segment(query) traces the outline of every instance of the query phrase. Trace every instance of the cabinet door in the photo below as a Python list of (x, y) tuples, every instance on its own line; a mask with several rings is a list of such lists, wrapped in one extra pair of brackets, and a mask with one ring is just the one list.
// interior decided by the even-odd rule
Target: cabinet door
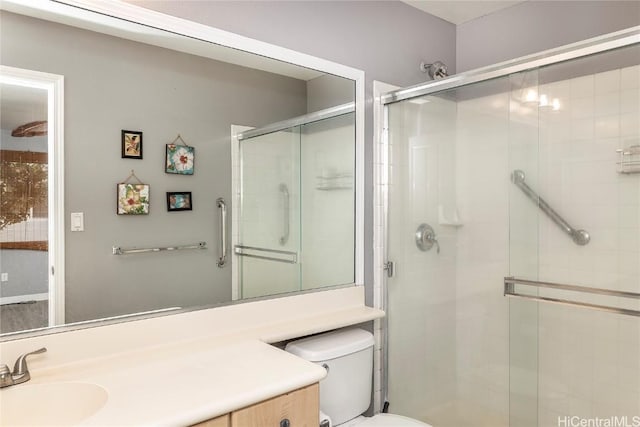
[(229, 427), (230, 420), (230, 416), (228, 414), (222, 416), (199, 423), (191, 427)]
[(246, 408), (236, 411), (231, 414), (231, 427), (317, 427), (319, 424), (319, 387), (317, 383), (313, 385), (291, 392)]

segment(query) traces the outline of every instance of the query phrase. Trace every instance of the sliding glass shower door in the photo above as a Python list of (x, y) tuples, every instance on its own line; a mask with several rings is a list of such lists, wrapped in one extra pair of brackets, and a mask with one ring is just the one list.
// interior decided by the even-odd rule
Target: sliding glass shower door
[(437, 426), (568, 426), (598, 418), (628, 425), (640, 422), (640, 70), (640, 49), (635, 45), (433, 93), (388, 105), (388, 199), (387, 260), (395, 262), (395, 275), (387, 280), (388, 345), (387, 372), (389, 412), (410, 416)]
[(239, 249), (243, 255), (236, 257), (239, 266), (240, 298), (248, 298), (300, 290), (301, 266), (297, 260), (300, 246), (300, 126), (281, 131), (265, 134), (241, 141), (240, 151), (241, 175), (241, 204), (239, 216)]
[[(510, 250), (510, 274), (514, 279), (506, 285), (507, 294), (516, 294), (511, 301), (511, 325), (520, 325), (510, 335), (529, 336), (525, 352), (511, 347), (511, 401), (519, 403), (518, 411), (512, 406), (512, 425), (563, 425), (597, 419), (608, 420), (614, 425), (640, 425), (640, 169), (635, 152), (640, 146), (640, 47), (635, 45), (549, 66), (512, 77), (512, 106), (517, 98), (522, 137), (511, 141)], [(527, 382), (530, 388), (517, 392), (515, 384)], [(536, 111), (525, 120), (525, 109)], [(529, 404), (535, 395), (538, 407)]]
[(239, 174), (238, 199), (240, 207), (237, 223), (238, 234), (234, 260), (238, 263), (237, 298), (249, 298), (354, 283), (355, 210), (355, 147), (353, 143), (355, 134), (354, 112), (340, 113), (319, 119), (316, 115), (314, 120), (289, 127), (283, 130), (244, 138), (239, 142)]
[(390, 412), (410, 416), (436, 426), (507, 426), (509, 422), (509, 307), (500, 290), (502, 279), (509, 268), (509, 206), (508, 189), (509, 79), (499, 79), (468, 88), (461, 88), (394, 104), (388, 107), (390, 161), (388, 216), (388, 259), (396, 264), (396, 275), (388, 280), (388, 398)]

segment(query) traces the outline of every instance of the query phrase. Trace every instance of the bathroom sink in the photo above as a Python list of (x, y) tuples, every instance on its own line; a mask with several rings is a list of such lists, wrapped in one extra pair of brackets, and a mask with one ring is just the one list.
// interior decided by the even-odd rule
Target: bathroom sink
[(77, 424), (94, 414), (106, 404), (108, 397), (107, 391), (99, 385), (81, 382), (59, 382), (55, 383), (25, 384), (12, 386), (0, 390), (0, 426), (14, 426), (29, 425), (34, 426), (72, 425)]

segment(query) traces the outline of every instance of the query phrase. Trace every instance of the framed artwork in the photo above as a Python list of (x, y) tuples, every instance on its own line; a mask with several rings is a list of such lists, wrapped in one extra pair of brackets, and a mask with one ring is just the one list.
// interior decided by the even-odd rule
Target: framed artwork
[(194, 147), (185, 145), (167, 144), (166, 147), (166, 158), (165, 173), (176, 174), (193, 175), (194, 171), (194, 163), (195, 151)]
[(193, 205), (192, 200), (192, 192), (166, 192), (167, 202), (167, 211), (177, 211), (192, 210)]
[(143, 158), (142, 143), (142, 139), (143, 133), (139, 131), (135, 131), (121, 130), (121, 158), (141, 159)]
[(150, 186), (146, 184), (121, 183), (117, 185), (117, 215), (145, 215), (149, 214), (149, 200)]

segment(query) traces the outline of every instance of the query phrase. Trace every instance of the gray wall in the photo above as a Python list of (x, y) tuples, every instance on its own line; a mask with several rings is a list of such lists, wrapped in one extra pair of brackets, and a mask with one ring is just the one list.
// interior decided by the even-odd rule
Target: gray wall
[(312, 79), (307, 82), (307, 110), (309, 113), (355, 101), (355, 83), (351, 80), (327, 74), (322, 76)]
[[(25, 296), (35, 294), (48, 293), (48, 252), (44, 251), (20, 250), (11, 249), (13, 250), (0, 250), (0, 268), (3, 273), (8, 273), (9, 281), (1, 283), (0, 297)], [(28, 296), (23, 299), (28, 300)]]
[(627, 28), (640, 25), (640, 1), (548, 1), (530, 0), (462, 24), (457, 27), (456, 57), (457, 73), (530, 54)]
[(223, 1), (201, 0), (197, 1), (137, 0), (125, 0), (130, 3), (225, 30), (364, 70), (366, 74), (365, 165), (365, 282), (367, 286), (367, 302), (372, 304), (373, 260), (373, 198), (372, 194), (373, 156), (372, 142), (373, 138), (372, 81), (377, 80), (401, 86), (413, 85), (428, 80), (428, 76), (419, 70), (420, 61), (441, 60), (447, 64), (451, 72), (455, 72), (455, 26), (452, 24), (397, 1)]
[[(259, 126), (306, 113), (306, 82), (47, 22), (3, 12), (1, 16), (0, 39), (1, 62), (5, 65), (65, 75), (65, 131), (66, 219), (73, 212), (85, 212), (85, 232), (66, 232), (66, 278), (67, 322), (171, 306), (192, 306), (231, 300), (231, 270), (216, 268), (218, 234), (215, 198), (221, 196), (231, 203), (230, 124)], [(149, 216), (116, 216), (116, 184), (126, 179), (131, 170), (151, 187)], [(179, 132), (196, 149), (195, 176), (168, 175), (164, 173), (165, 144), (172, 142)], [(189, 251), (116, 257), (111, 254), (112, 246), (161, 246), (190, 243), (204, 240), (210, 245), (207, 251)], [(121, 129), (143, 131), (143, 160), (122, 159), (120, 149)], [(194, 211), (166, 212), (166, 191), (192, 191)]]
[(357, 68), (366, 71), (368, 81), (379, 80), (402, 86), (415, 84), (430, 79), (418, 69), (421, 61), (440, 59), (455, 70), (455, 26), (445, 21), (398, 1), (230, 1), (204, 0), (126, 0), (127, 2), (168, 14), (190, 20)]

